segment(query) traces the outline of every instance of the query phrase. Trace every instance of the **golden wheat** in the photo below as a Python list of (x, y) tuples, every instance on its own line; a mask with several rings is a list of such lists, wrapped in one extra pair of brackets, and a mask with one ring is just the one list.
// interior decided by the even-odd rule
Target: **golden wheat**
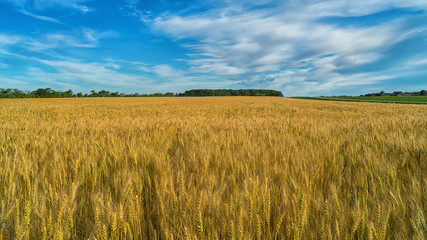
[(427, 106), (317, 101), (262, 97), (220, 97), (216, 98), (120, 98), (0, 100), (0, 239), (266, 239), (425, 239), (427, 235), (427, 206), (424, 202), (427, 198)]

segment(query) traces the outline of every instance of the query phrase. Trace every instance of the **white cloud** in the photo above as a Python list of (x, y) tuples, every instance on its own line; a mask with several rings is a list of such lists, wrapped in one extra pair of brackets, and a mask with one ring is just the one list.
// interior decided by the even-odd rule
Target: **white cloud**
[(427, 58), (424, 56), (414, 56), (408, 61), (408, 65), (411, 66), (418, 66), (427, 65)]
[(199, 73), (211, 73), (219, 75), (234, 75), (246, 73), (243, 69), (233, 66), (228, 65), (223, 59), (201, 59), (199, 60), (191, 60), (190, 62), (193, 66), (191, 69), (191, 71)]
[(81, 35), (86, 38), (86, 40), (90, 41), (91, 42), (97, 42), (101, 39), (108, 38), (115, 38), (119, 37), (119, 34), (117, 32), (109, 30), (105, 31), (98, 31), (93, 29), (87, 28), (83, 28), (78, 31), (77, 30), (77, 34)]
[[(282, 88), (290, 84), (297, 83), (311, 87), (315, 86), (319, 89), (332, 89), (363, 84), (374, 84), (392, 78), (384, 73), (363, 72), (362, 67), (356, 72), (343, 73), (342, 69), (354, 69), (367, 64), (373, 64), (387, 57), (384, 53), (398, 43), (411, 38), (423, 31), (427, 31), (427, 26), (406, 26), (403, 18), (386, 21), (378, 24), (374, 22), (369, 25), (341, 25), (322, 22), (325, 17), (348, 17), (361, 16), (399, 7), (409, 7), (427, 10), (427, 1), (385, 1), (373, 0), (347, 1), (337, 0), (321, 1), (317, 0), (299, 1), (283, 1), (271, 8), (249, 9), (240, 1), (230, 1), (223, 7), (202, 13), (184, 16), (169, 14), (153, 19), (152, 28), (172, 37), (179, 41), (193, 41), (186, 45), (193, 59), (187, 62), (192, 66), (190, 71), (225, 76), (241, 75), (245, 80), (241, 82), (250, 86), (260, 86)], [(324, 55), (332, 55), (325, 59)]]
[(124, 0), (125, 4), (117, 6), (123, 14), (126, 15), (135, 17), (145, 23), (149, 23), (151, 20), (152, 16), (152, 12), (148, 10), (144, 9), (142, 9), (138, 6), (142, 3), (140, 0)]
[(63, 25), (65, 24), (60, 21), (54, 18), (46, 16), (38, 15), (22, 9), (22, 10), (18, 11), (25, 15), (41, 20)]
[(95, 45), (91, 43), (87, 43), (80, 41), (71, 35), (58, 33), (53, 33), (55, 34), (49, 34), (45, 35), (42, 39), (33, 39), (28, 43), (34, 47), (30, 48), (33, 50), (39, 50), (57, 48), (62, 46), (63, 47), (69, 47), (90, 48), (95, 47)]
[(40, 11), (47, 9), (53, 9), (57, 10), (62, 9), (73, 9), (78, 11), (84, 14), (89, 13), (95, 11), (94, 9), (82, 4), (89, 0), (4, 0), (13, 3), (16, 7), (18, 12), (36, 19), (53, 23), (65, 25), (64, 23), (57, 19), (49, 16), (46, 16), (35, 13), (35, 12)]
[(378, 61), (380, 59), (383, 57), (384, 57), (384, 55), (380, 53), (357, 53), (352, 55), (350, 54), (347, 55), (342, 57), (342, 60), (346, 62), (349, 65), (358, 65), (365, 64)]
[[(152, 65), (144, 63), (135, 63), (139, 67), (136, 69), (149, 73), (154, 73), (156, 81), (151, 84), (151, 88), (167, 91), (182, 91), (195, 88), (218, 88), (238, 83), (239, 82), (235, 80), (223, 79), (211, 75), (199, 74), (199, 72), (191, 68), (190, 71), (184, 71), (173, 67), (169, 65)], [(200, 81), (201, 78), (204, 81)]]
[(68, 8), (74, 8), (78, 9), (85, 8), (85, 6), (81, 4), (88, 1), (86, 0), (5, 0), (11, 2), (18, 7), (22, 9), (26, 9), (41, 10), (49, 8), (55, 8), (59, 7)]
[(292, 18), (304, 19), (303, 18), (308, 19), (333, 16), (336, 17), (340, 17), (361, 16), (396, 8), (414, 8), (427, 9), (427, 3), (423, 0), (413, 0), (409, 1), (393, 0), (361, 0), (357, 1), (347, 0), (309, 0), (307, 1), (284, 1), (283, 6), (288, 7), (291, 11), (288, 12)]
[(92, 83), (109, 86), (133, 86), (142, 83), (139, 77), (130, 75), (118, 72), (114, 70), (108, 68), (105, 64), (97, 63), (88, 63), (65, 61), (58, 61), (38, 60), (42, 63), (55, 68), (59, 72), (52, 74), (45, 74), (55, 76), (62, 80), (75, 81), (79, 80), (88, 81)]
[(8, 77), (4, 77), (0, 75), (0, 86), (3, 86), (0, 88), (16, 88), (21, 89), (25, 88), (29, 85), (28, 82), (23, 79), (19, 77), (13, 78)]
[(77, 48), (94, 48), (99, 45), (99, 41), (105, 38), (115, 38), (119, 36), (117, 32), (111, 31), (97, 31), (92, 29), (86, 28), (81, 28), (73, 31), (49, 33), (40, 36), (34, 37), (22, 37), (23, 41), (20, 47), (25, 47), (32, 51), (40, 51), (48, 49), (56, 49)]
[(203, 66), (197, 66), (198, 70), (205, 68), (212, 70), (213, 62), (218, 66), (217, 73), (224, 72), (224, 66), (231, 68), (240, 68), (232, 71), (238, 73), (264, 70), (268, 71), (277, 70), (285, 65), (303, 62), (310, 58), (332, 53), (352, 54), (357, 53), (364, 53), (390, 46), (399, 32), (391, 26), (377, 26), (366, 28), (337, 28), (325, 25), (312, 23), (292, 22), (280, 16), (266, 16), (256, 13), (251, 14), (244, 14), (231, 17), (219, 18), (212, 16), (180, 17), (176, 16), (156, 21), (153, 27), (179, 38), (197, 38), (201, 43), (188, 46), (201, 56), (205, 56), (204, 61), (190, 61), (196, 65), (203, 62)]
[(17, 43), (17, 42), (21, 40), (21, 37), (17, 36), (12, 36), (0, 34), (0, 46), (8, 45)]
[(79, 10), (83, 13), (85, 13), (83, 14), (93, 12), (96, 10), (94, 9), (84, 5), (73, 5), (73, 7)]
[(110, 67), (114, 69), (118, 69), (117, 70), (121, 68), (121, 65), (114, 63), (106, 63), (105, 65), (106, 67)]
[(184, 72), (181, 70), (175, 69), (168, 65), (158, 65), (153, 67), (153, 72), (162, 77), (170, 78), (173, 77), (179, 77), (183, 76)]
[[(15, 76), (11, 76), (7, 78), (0, 76), (0, 85), (7, 87), (16, 87), (26, 90), (33, 90), (40, 87), (49, 87), (60, 90), (68, 89), (72, 89), (76, 91), (87, 91), (84, 86), (90, 85), (92, 89), (105, 89), (115, 91), (121, 91), (129, 93), (137, 92), (142, 93), (165, 92), (169, 91), (180, 92), (193, 88), (218, 88), (227, 85), (235, 84), (237, 82), (230, 80), (226, 81), (209, 76), (202, 82), (195, 83), (200, 76), (191, 76), (168, 65), (149, 65), (146, 70), (153, 73), (158, 77), (151, 78), (138, 74), (121, 73), (118, 67), (110, 63), (87, 62), (83, 62), (76, 59), (66, 61), (33, 59), (54, 69), (46, 72), (45, 68), (37, 67), (28, 67), (26, 75)], [(136, 61), (135, 65), (142, 65)], [(132, 62), (126, 62), (130, 64), (135, 64)], [(116, 62), (123, 62), (119, 60)]]

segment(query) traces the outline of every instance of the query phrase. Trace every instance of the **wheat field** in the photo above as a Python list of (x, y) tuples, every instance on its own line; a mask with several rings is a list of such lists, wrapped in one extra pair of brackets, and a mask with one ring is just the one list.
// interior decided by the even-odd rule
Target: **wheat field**
[(120, 98), (0, 100), (0, 239), (265, 239), (427, 239), (427, 105), (407, 105), (318, 101), (268, 97), (219, 97), (215, 98)]

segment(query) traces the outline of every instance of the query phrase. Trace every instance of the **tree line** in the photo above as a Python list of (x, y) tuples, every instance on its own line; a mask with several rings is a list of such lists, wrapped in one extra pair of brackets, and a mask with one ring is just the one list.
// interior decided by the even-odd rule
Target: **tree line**
[(360, 95), (361, 97), (366, 96), (364, 97), (382, 96), (427, 96), (427, 92), (426, 90), (422, 90), (418, 92), (409, 92), (395, 91), (391, 93), (387, 93), (383, 91), (382, 91), (378, 93), (370, 93), (362, 95)]
[(276, 96), (283, 97), (282, 92), (273, 90), (261, 89), (241, 89), (237, 90), (229, 89), (194, 89), (192, 90), (188, 90), (183, 93), (178, 94), (178, 96)]
[(279, 96), (283, 97), (281, 91), (257, 89), (242, 89), (238, 90), (226, 89), (197, 89), (185, 91), (184, 93), (174, 93), (170, 92), (164, 93), (142, 94), (136, 93), (130, 94), (115, 92), (104, 90), (97, 91), (93, 90), (89, 93), (80, 93), (82, 92), (75, 93), (71, 90), (63, 91), (56, 91), (50, 88), (40, 88), (34, 91), (24, 91), (14, 88), (15, 89), (9, 88), (8, 89), (0, 88), (0, 98), (68, 98), (91, 97), (168, 97), (207, 96)]

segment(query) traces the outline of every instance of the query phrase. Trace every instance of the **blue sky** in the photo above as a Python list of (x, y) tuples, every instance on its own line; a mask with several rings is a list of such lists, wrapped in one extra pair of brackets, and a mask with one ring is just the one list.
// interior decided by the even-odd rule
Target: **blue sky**
[(27, 90), (48, 87), (57, 90), (71, 90), (86, 92), (103, 89), (128, 93), (179, 92), (196, 88), (263, 88), (281, 90), (285, 96), (353, 95), (384, 90), (418, 91), (427, 87), (427, 0), (360, 0), (356, 1), (338, 0), (257, 0), (186, 0), (119, 0), (111, 1), (89, 0), (0, 0), (0, 88), (16, 88)]

